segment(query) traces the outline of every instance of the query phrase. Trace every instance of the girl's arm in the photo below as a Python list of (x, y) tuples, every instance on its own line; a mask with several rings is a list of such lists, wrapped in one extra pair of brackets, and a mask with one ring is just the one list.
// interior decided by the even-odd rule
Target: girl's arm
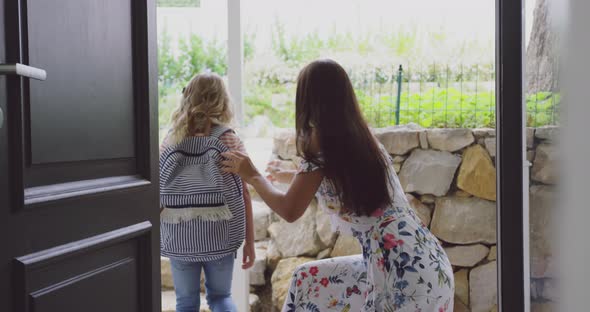
[(323, 174), (322, 169), (310, 172), (297, 174), (287, 192), (282, 192), (277, 189), (259, 173), (247, 155), (243, 153), (234, 151), (222, 154), (227, 159), (222, 162), (224, 171), (235, 173), (241, 176), (243, 180), (252, 185), (268, 206), (280, 216), (288, 222), (294, 222), (301, 217), (314, 197), (317, 190), (323, 178)]
[(254, 227), (253, 218), (252, 203), (251, 198), (246, 182), (243, 182), (243, 192), (245, 204), (246, 228), (246, 236), (243, 254), (242, 268), (247, 269), (251, 268), (254, 264), (255, 257), (254, 236)]
[[(253, 214), (251, 197), (246, 183), (243, 181), (243, 196), (245, 204), (246, 233), (245, 242), (243, 250), (242, 269), (250, 269), (254, 264), (255, 259), (254, 234)], [(234, 132), (230, 131), (221, 136), (220, 139), (230, 150), (246, 154), (246, 150), (244, 144)]]
[[(170, 131), (168, 131), (166, 135), (162, 141), (159, 148), (159, 154), (161, 155), (164, 150), (169, 146), (170, 136)], [(164, 207), (160, 206), (160, 215), (164, 209)]]

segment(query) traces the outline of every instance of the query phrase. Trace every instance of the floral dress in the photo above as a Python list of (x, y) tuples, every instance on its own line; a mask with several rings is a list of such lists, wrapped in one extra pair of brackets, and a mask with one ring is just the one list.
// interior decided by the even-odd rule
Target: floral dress
[[(282, 312), (324, 311), (407, 312), (453, 311), (454, 285), (452, 266), (438, 240), (419, 219), (409, 204), (394, 171), (389, 170), (390, 190), (394, 199), (391, 207), (378, 210), (370, 216), (360, 216), (345, 212), (340, 207), (338, 197), (328, 179), (324, 178), (316, 195), (321, 208), (331, 216), (333, 230), (356, 237), (362, 246), (362, 255), (333, 258), (306, 263), (298, 267), (294, 273), (288, 294)], [(310, 172), (320, 168), (309, 162), (303, 161), (300, 167), (300, 172)]]

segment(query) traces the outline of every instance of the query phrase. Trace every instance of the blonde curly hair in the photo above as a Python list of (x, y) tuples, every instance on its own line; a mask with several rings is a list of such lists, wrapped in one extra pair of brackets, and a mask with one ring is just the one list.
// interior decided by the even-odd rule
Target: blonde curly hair
[(187, 137), (200, 133), (207, 133), (211, 124), (228, 125), (234, 116), (231, 107), (231, 100), (223, 79), (219, 75), (212, 73), (205, 74), (199, 74), (193, 77), (183, 91), (182, 98), (178, 106), (172, 114), (171, 119), (171, 125), (170, 138), (172, 143), (176, 143)]

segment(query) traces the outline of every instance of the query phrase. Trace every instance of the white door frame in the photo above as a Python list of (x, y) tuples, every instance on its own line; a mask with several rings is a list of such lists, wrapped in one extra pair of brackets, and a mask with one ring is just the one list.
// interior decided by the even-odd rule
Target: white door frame
[[(234, 105), (234, 112), (235, 118), (239, 126), (243, 126), (244, 119), (242, 89), (243, 91), (243, 42), (241, 16), (241, 0), (227, 0), (228, 26), (228, 40), (227, 44), (228, 58), (228, 86)], [(234, 270), (232, 288), (232, 295), (239, 312), (249, 312), (249, 275), (247, 271), (242, 270), (241, 265), (243, 251), (241, 247), (238, 251), (237, 258), (234, 266)]]
[(239, 125), (243, 127), (243, 105), (242, 101), (243, 68), (243, 40), (242, 31), (241, 8), (241, 0), (228, 0), (228, 21), (228, 40), (227, 44), (228, 50), (228, 80), (229, 90), (234, 103), (234, 111), (235, 117)]

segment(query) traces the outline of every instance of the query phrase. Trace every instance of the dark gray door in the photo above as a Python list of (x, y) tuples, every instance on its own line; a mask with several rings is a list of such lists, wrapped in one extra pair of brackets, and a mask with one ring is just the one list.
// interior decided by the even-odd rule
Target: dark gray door
[[(0, 83), (0, 311), (36, 312), (79, 311), (160, 311), (157, 163), (157, 80), (155, 24), (155, 0), (0, 0)], [(46, 71), (46, 80), (36, 80), (25, 76), (44, 77), (35, 68)], [(34, 68), (16, 67), (17, 62)]]

